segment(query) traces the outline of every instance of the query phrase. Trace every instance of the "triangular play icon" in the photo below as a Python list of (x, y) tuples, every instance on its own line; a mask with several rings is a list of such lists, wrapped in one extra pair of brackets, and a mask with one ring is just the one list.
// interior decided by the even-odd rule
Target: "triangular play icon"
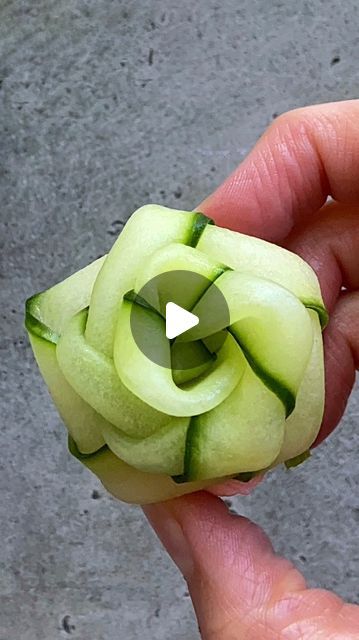
[(173, 302), (168, 302), (166, 305), (166, 337), (169, 339), (173, 339), (195, 326), (199, 323), (199, 318), (195, 315)]

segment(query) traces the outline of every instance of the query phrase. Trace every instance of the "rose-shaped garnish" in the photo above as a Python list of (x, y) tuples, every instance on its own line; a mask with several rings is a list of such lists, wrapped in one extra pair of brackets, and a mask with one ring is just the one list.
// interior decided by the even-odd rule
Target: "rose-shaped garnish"
[[(26, 305), (26, 325), (35, 356), (56, 405), (68, 429), (70, 451), (100, 478), (111, 494), (129, 502), (144, 503), (167, 499), (233, 477), (246, 477), (285, 461), (289, 467), (304, 459), (319, 430), (323, 412), (324, 384), (321, 328), (325, 326), (327, 316), (316, 275), (300, 257), (268, 242), (217, 227), (201, 213), (177, 211), (149, 204), (133, 214), (109, 254), (46, 291), (30, 298)], [(199, 323), (172, 342), (165, 337), (164, 304), (169, 297), (200, 317)], [(189, 286), (176, 301), (176, 291), (166, 292), (160, 276), (172, 272), (186, 272), (200, 275), (208, 285)], [(150, 360), (138, 345), (130, 320), (135, 306), (139, 320), (166, 364)], [(178, 365), (189, 355), (207, 354), (198, 366), (184, 367)], [(227, 303), (228, 315), (216, 313), (218, 290)]]

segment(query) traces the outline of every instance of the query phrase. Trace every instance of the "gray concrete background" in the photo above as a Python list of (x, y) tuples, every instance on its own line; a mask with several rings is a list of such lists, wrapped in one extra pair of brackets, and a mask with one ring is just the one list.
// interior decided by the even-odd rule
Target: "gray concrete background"
[[(1, 592), (0, 639), (53, 640), (70, 637), (86, 640), (149, 639), (195, 640), (198, 636), (186, 587), (145, 522), (139, 509), (114, 502), (87, 471), (67, 454), (64, 432), (38, 373), (22, 328), (23, 302), (28, 295), (55, 282), (108, 249), (129, 213), (148, 200), (190, 209), (222, 179), (245, 154), (274, 115), (299, 105), (359, 96), (358, 0), (201, 0), (197, 2), (86, 0), (0, 0), (0, 95), (1, 265), (0, 270), (1, 465), (0, 574)], [(260, 523), (273, 538), (276, 548), (297, 563), (312, 584), (331, 588), (352, 602), (359, 602), (357, 537), (359, 517), (357, 456), (359, 405), (357, 389), (340, 428), (305, 466), (287, 475), (277, 470), (250, 498), (233, 500), (235, 508)]]

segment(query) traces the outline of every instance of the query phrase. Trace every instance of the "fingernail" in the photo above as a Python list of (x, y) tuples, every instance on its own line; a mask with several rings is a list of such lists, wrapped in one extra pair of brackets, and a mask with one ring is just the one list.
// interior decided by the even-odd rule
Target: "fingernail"
[(190, 546), (185, 536), (180, 523), (176, 518), (171, 508), (162, 504), (160, 505), (146, 505), (143, 509), (149, 521), (169, 554), (186, 579), (189, 579), (193, 571), (194, 565)]

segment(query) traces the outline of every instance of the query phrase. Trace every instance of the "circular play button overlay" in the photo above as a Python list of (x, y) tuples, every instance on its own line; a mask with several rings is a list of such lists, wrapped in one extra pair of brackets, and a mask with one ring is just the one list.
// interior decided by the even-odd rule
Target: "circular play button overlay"
[(174, 270), (163, 273), (152, 278), (138, 291), (124, 297), (132, 303), (130, 320), (132, 335), (138, 347), (146, 357), (156, 364), (177, 371), (182, 371), (198, 368), (198, 373), (216, 359), (216, 353), (221, 349), (227, 336), (226, 328), (229, 324), (229, 310), (224, 296), (214, 282), (195, 272), (184, 270)]

